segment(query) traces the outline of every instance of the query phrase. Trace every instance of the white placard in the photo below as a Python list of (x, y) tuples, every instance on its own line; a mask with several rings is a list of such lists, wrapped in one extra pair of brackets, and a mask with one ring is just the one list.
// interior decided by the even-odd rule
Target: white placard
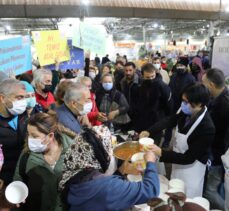
[(229, 37), (217, 37), (219, 38), (215, 38), (213, 50), (212, 61), (212, 66), (213, 68), (217, 68), (223, 71), (226, 77), (228, 77), (229, 75)]

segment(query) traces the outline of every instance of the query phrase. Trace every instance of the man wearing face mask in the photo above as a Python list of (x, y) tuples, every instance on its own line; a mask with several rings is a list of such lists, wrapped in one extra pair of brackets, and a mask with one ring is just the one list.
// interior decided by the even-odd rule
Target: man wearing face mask
[(176, 113), (180, 106), (181, 102), (181, 95), (184, 88), (190, 85), (195, 83), (196, 81), (192, 74), (188, 72), (187, 65), (188, 67), (188, 62), (189, 62), (187, 57), (180, 57), (175, 67), (176, 70), (175, 71), (170, 80), (169, 86), (170, 86), (172, 93), (172, 97), (174, 102), (174, 106), (173, 113)]
[(26, 127), (27, 127), (26, 123), (27, 115), (26, 111), (27, 103), (25, 99), (26, 94), (24, 85), (19, 81), (12, 79), (7, 79), (0, 84), (0, 145), (2, 145), (3, 153), (5, 157), (5, 161), (1, 172), (0, 173), (0, 179), (4, 180), (6, 184), (10, 183), (12, 180), (17, 161), (24, 144), (24, 140), (26, 135)]
[(161, 62), (160, 58), (154, 58), (153, 63), (153, 64), (157, 71), (156, 72), (161, 75), (162, 79), (164, 83), (169, 84), (170, 80), (168, 73), (164, 69), (163, 70), (161, 66)]
[(58, 118), (58, 121), (62, 124), (67, 128), (71, 129), (74, 132), (78, 134), (81, 132), (81, 126), (80, 119), (84, 118), (84, 121), (88, 121), (88, 122), (84, 124), (90, 125), (87, 117), (87, 115), (92, 109), (92, 103), (90, 98), (91, 98), (89, 89), (79, 83), (76, 83), (70, 87), (68, 87), (65, 93), (64, 98), (64, 104), (62, 105), (57, 109), (56, 110)]
[(52, 72), (48, 70), (42, 69), (38, 69), (40, 70), (36, 70), (33, 74), (33, 81), (32, 83), (35, 88), (36, 93), (35, 94), (37, 103), (39, 103), (43, 108), (47, 110), (47, 109), (51, 108), (53, 109), (55, 104), (55, 100), (53, 94), (51, 93), (52, 85)]
[[(155, 123), (165, 116), (170, 115), (172, 108), (172, 104), (171, 91), (168, 85), (167, 85), (160, 79), (156, 77), (156, 68), (150, 63), (148, 63), (144, 65), (143, 64), (142, 69), (143, 81), (136, 94), (135, 93), (134, 110), (134, 120), (133, 118), (134, 129), (139, 132), (148, 128)], [(161, 132), (157, 134), (154, 134), (154, 138), (156, 141), (160, 141), (162, 134)]]

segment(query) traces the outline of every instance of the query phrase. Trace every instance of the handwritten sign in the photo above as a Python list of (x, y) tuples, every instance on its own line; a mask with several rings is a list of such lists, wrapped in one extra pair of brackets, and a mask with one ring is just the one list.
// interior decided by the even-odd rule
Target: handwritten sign
[(70, 54), (67, 42), (67, 40), (64, 35), (59, 32), (61, 31), (56, 30), (53, 30), (49, 31), (33, 31), (32, 34), (33, 39), (34, 43), (37, 53), (39, 62), (41, 66), (50, 65), (48, 64), (53, 64), (58, 60), (59, 62), (66, 61), (70, 59)]
[(220, 38), (215, 38), (213, 49), (212, 62), (212, 67), (215, 68), (221, 69), (224, 73), (227, 78), (229, 75), (229, 68), (228, 70), (229, 64), (229, 37), (218, 37)]
[(22, 74), (22, 73), (32, 69), (31, 48), (30, 41), (30, 37), (28, 36), (20, 36), (16, 37), (3, 39), (0, 40), (0, 71), (2, 71), (8, 74), (14, 73), (16, 75)]
[(88, 50), (94, 53), (101, 55), (105, 55), (106, 39), (106, 34), (102, 32), (100, 28), (87, 24), (81, 22), (79, 27), (74, 29), (73, 38), (73, 46), (81, 48), (85, 50), (85, 51), (89, 51)]
[[(82, 49), (72, 46), (72, 40), (68, 40), (68, 43), (70, 51), (71, 59), (68, 61), (60, 63), (59, 68), (60, 70), (75, 69), (83, 69), (84, 67), (84, 51)], [(55, 69), (55, 65), (50, 65), (45, 67), (48, 69), (53, 70)]]

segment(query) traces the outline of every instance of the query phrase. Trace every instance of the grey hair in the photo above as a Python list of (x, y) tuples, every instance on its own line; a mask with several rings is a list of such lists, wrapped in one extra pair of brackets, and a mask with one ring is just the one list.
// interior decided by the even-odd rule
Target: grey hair
[(2, 95), (9, 96), (15, 93), (17, 91), (15, 90), (24, 89), (25, 91), (25, 86), (19, 81), (15, 79), (7, 79), (0, 83), (0, 94)]
[(64, 97), (64, 101), (67, 105), (71, 100), (77, 101), (81, 99), (83, 92), (89, 90), (87, 87), (78, 82), (73, 84), (66, 90)]
[(114, 76), (112, 74), (109, 73), (103, 74), (101, 78), (101, 83), (105, 77), (111, 77), (113, 82), (114, 82)]
[(44, 76), (47, 75), (52, 75), (52, 72), (50, 70), (44, 69), (37, 69), (39, 70), (35, 70), (33, 73), (33, 78), (32, 85), (35, 87), (37, 83), (39, 83), (43, 81), (44, 80)]
[(92, 82), (91, 78), (86, 76), (82, 77), (79, 79), (79, 81), (83, 86), (85, 81), (86, 82), (88, 81)]

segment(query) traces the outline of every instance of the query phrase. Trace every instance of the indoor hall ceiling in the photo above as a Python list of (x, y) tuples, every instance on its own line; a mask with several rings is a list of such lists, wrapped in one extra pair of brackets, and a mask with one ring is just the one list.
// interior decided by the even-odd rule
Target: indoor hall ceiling
[(35, 18), (72, 17), (136, 17), (147, 18), (170, 19), (194, 19), (199, 20), (203, 19), (210, 20), (229, 20), (229, 14), (226, 12), (229, 7), (229, 0), (0, 0), (0, 17), (8, 17)]

